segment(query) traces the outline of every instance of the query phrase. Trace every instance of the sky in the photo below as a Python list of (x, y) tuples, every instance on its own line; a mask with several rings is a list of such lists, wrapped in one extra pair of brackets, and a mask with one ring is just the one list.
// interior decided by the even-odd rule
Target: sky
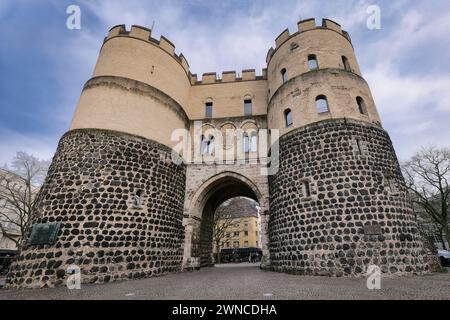
[[(277, 37), (287, 26), (294, 34), (298, 20), (314, 18), (319, 25), (322, 18), (329, 18), (339, 23), (351, 36), (361, 70), (371, 89), (385, 129), (389, 132), (400, 160), (406, 160), (422, 147), (430, 144), (440, 147), (450, 147), (450, 0), (388, 0), (384, 1), (356, 0), (307, 1), (287, 0), (283, 1), (265, 0), (167, 0), (163, 1), (133, 0), (86, 0), (78, 1), (56, 0), (0, 0), (0, 27), (3, 33), (0, 46), (0, 164), (9, 163), (17, 151), (24, 151), (42, 159), (50, 159), (56, 150), (59, 139), (68, 129), (84, 83), (91, 77), (102, 42), (111, 27), (118, 24), (126, 24), (128, 30), (133, 24), (151, 27), (154, 22), (152, 37), (159, 39), (161, 33), (174, 43), (178, 54), (182, 52), (186, 57), (194, 74), (256, 68), (258, 75), (265, 66), (265, 56)], [(78, 5), (81, 10), (81, 30), (69, 30), (65, 24), (69, 16), (66, 12), (68, 5)], [(381, 29), (369, 29), (367, 8), (372, 5), (379, 5), (381, 16)]]

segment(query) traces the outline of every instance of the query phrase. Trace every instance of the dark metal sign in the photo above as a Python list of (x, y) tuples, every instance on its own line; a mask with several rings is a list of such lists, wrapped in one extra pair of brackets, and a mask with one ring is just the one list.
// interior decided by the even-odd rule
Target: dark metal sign
[(39, 224), (33, 224), (31, 234), (28, 240), (28, 245), (42, 245), (46, 244), (50, 245), (55, 243), (57, 238), (61, 223), (41, 223)]

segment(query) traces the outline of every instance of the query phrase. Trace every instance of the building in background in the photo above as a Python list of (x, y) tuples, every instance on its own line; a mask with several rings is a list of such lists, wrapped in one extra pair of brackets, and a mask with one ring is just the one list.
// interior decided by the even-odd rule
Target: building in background
[(247, 261), (249, 255), (261, 255), (261, 229), (259, 211), (259, 206), (254, 200), (242, 197), (237, 197), (226, 201), (217, 209), (220, 216), (225, 218), (217, 220), (219, 224), (226, 225), (225, 235), (221, 242), (220, 248), (213, 248), (216, 254), (219, 250), (222, 254), (222, 262), (231, 262), (233, 256), (239, 256), (239, 260)]

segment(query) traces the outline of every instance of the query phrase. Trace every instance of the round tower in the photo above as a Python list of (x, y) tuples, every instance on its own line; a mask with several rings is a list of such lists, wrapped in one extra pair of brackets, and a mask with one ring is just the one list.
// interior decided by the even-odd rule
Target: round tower
[(385, 273), (427, 272), (428, 268), (414, 218), (406, 196), (406, 189), (396, 156), (389, 136), (383, 128), (368, 85), (361, 75), (349, 35), (335, 22), (324, 18), (322, 26), (316, 26), (314, 19), (298, 22), (299, 31), (291, 35), (287, 29), (276, 40), (276, 49), (270, 49), (267, 57), (268, 71), (268, 124), (270, 129), (279, 129), (279, 170), (269, 178), (270, 196), (270, 212), (269, 231), (271, 264), (274, 270), (316, 275), (353, 275), (365, 273), (369, 265), (377, 265)]
[(17, 261), (13, 264), (8, 280), (8, 286), (14, 288), (53, 286), (64, 283), (68, 278), (68, 271), (80, 267), (82, 283), (102, 282), (163, 274), (180, 270), (183, 256), (183, 209), (186, 175), (185, 164), (178, 165), (171, 162), (171, 133), (176, 129), (188, 129), (189, 121), (184, 109), (188, 101), (190, 85), (188, 65), (184, 57), (175, 55), (174, 46), (162, 36), (159, 41), (151, 38), (151, 30), (136, 26), (127, 31), (123, 25), (112, 28), (102, 47), (93, 77), (84, 86), (70, 129), (61, 139), (46, 180), (40, 193), (36, 215), (33, 224), (59, 223), (59, 231), (55, 243), (29, 243), (24, 246)]

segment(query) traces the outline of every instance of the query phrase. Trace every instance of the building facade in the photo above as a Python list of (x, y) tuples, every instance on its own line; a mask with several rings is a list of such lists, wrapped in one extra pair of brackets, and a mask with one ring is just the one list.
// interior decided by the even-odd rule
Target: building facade
[(218, 248), (214, 248), (216, 253), (223, 249), (261, 248), (261, 242), (260, 232), (261, 228), (257, 204), (251, 200), (238, 197), (228, 200), (217, 209), (216, 213), (219, 217), (216, 223), (220, 224), (224, 229), (224, 236), (221, 240)]
[[(235, 196), (248, 197), (258, 202), (261, 209), (261, 242), (264, 268), (300, 274), (350, 276), (364, 274), (369, 265), (378, 265), (384, 273), (402, 274), (428, 272), (429, 268), (414, 218), (406, 197), (406, 189), (389, 135), (383, 128), (369, 86), (361, 74), (350, 37), (336, 22), (326, 19), (317, 27), (313, 18), (298, 22), (298, 30), (291, 35), (287, 29), (279, 35), (267, 55), (267, 67), (259, 75), (253, 70), (223, 72), (219, 78), (216, 73), (203, 74), (202, 80), (190, 72), (186, 57), (175, 53), (175, 46), (164, 37), (153, 39), (149, 29), (134, 25), (129, 32), (122, 26), (113, 27), (104, 41), (92, 78), (85, 84), (69, 130), (61, 139), (41, 195), (39, 213), (35, 223), (62, 223), (56, 243), (25, 246), (9, 275), (8, 286), (17, 288), (51, 286), (65, 283), (69, 265), (80, 266), (83, 283), (103, 282), (161, 275), (211, 264), (213, 213), (221, 203)], [(222, 150), (234, 150), (224, 162), (216, 163), (213, 158)], [(174, 161), (173, 150), (185, 161)], [(223, 144), (219, 144), (216, 130), (222, 133)]]

